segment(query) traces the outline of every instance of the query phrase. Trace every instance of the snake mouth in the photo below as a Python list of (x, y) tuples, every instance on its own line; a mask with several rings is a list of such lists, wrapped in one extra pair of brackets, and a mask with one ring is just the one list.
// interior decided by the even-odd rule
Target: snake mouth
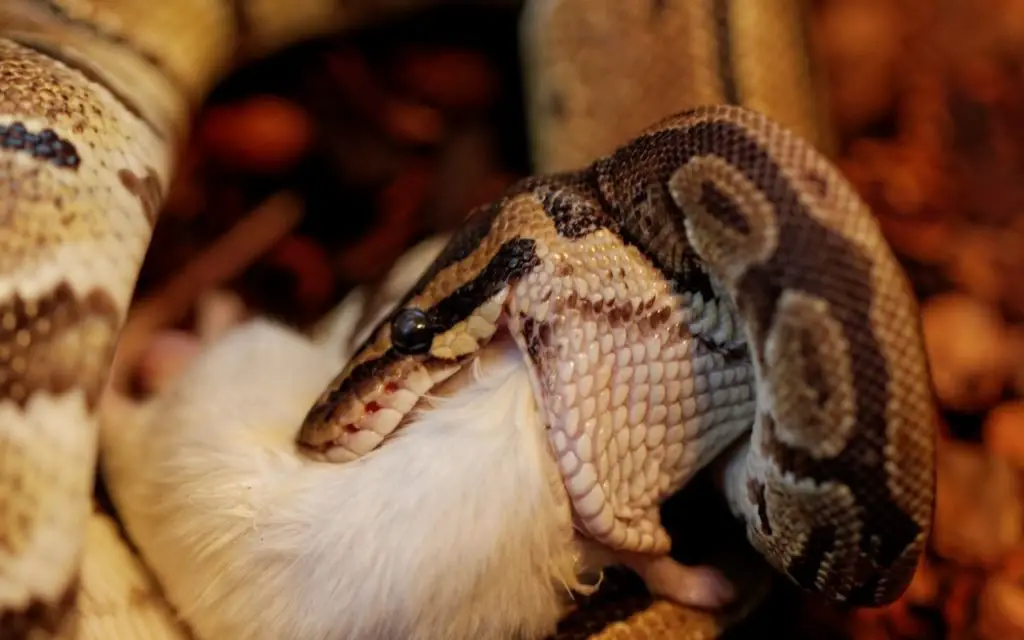
[[(367, 455), (401, 430), (422, 407), (425, 400), (450, 395), (469, 382), (458, 377), (449, 384), (444, 384), (466, 368), (475, 373), (477, 369), (465, 365), (486, 356), (496, 348), (514, 340), (507, 324), (503, 292), (466, 321), (466, 332), (435, 342), (431, 355), (388, 357), (381, 358), (368, 386), (353, 385), (336, 400), (332, 391), (347, 382), (342, 375), (331, 384), (312, 411), (322, 411), (315, 420), (307, 419), (299, 435), (300, 449), (314, 459), (331, 462), (349, 462)], [(461, 338), (468, 338), (471, 345), (457, 344)]]
[(386, 376), (386, 380), (359, 394), (352, 394), (332, 412), (332, 418), (317, 429), (301, 446), (311, 458), (328, 462), (349, 462), (365, 456), (375, 450), (386, 440), (394, 436), (419, 411), (433, 389), (454, 375), (463, 367), (465, 359), (454, 361), (428, 360), (406, 363), (400, 375)]
[(420, 412), (431, 408), (431, 402), (457, 393), (479, 375), (478, 363), (482, 364), (493, 358), (499, 358), (516, 343), (507, 327), (502, 322), (494, 335), (476, 351), (454, 360), (431, 358), (405, 364), (402, 371), (385, 377), (386, 381), (361, 394), (354, 394), (334, 412), (331, 420), (323, 426), (315, 441), (311, 438), (299, 446), (310, 458), (327, 462), (349, 462), (365, 456), (381, 446), (385, 441), (396, 436), (415, 419)]

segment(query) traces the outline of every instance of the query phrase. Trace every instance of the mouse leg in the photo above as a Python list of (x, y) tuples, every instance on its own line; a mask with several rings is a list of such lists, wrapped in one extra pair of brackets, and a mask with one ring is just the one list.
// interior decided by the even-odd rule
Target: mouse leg
[(722, 571), (711, 565), (685, 565), (666, 554), (652, 554), (617, 551), (577, 533), (577, 544), (583, 551), (582, 560), (588, 574), (594, 574), (601, 568), (613, 565), (625, 566), (638, 574), (653, 595), (686, 607), (705, 609), (722, 609), (734, 603), (738, 590)]
[(656, 555), (619, 553), (620, 562), (640, 575), (651, 594), (674, 602), (681, 605), (707, 609), (719, 609), (731, 604), (736, 596), (736, 589), (720, 570), (710, 565), (686, 566), (667, 555)]

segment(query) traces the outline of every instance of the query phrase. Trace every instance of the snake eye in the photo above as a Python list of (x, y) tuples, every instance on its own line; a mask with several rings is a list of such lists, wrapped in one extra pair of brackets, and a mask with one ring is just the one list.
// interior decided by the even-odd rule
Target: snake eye
[(405, 308), (396, 313), (391, 322), (391, 340), (394, 347), (398, 352), (407, 355), (414, 355), (426, 353), (430, 348), (436, 331), (430, 322), (426, 312), (417, 308)]

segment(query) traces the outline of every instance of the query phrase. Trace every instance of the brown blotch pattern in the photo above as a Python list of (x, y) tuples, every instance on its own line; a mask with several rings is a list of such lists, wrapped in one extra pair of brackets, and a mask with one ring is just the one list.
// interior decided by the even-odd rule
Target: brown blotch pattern
[(125, 188), (139, 199), (146, 217), (151, 226), (155, 226), (161, 209), (163, 199), (162, 190), (159, 179), (152, 168), (147, 167), (146, 175), (141, 178), (131, 171), (126, 169), (118, 170), (118, 177)]
[(62, 394), (76, 387), (82, 387), (89, 409), (95, 407), (101, 393), (120, 322), (120, 313), (115, 302), (108, 293), (97, 289), (80, 298), (67, 283), (61, 283), (48, 294), (33, 300), (16, 295), (0, 303), (0, 402), (11, 402), (23, 409), (35, 393)]
[[(611, 327), (618, 327), (633, 324), (643, 333), (658, 329), (671, 320), (673, 315), (673, 309), (669, 306), (662, 306), (653, 311), (656, 304), (662, 301), (654, 296), (635, 306), (629, 300), (613, 299), (601, 299), (595, 300), (581, 297), (572, 291), (568, 295), (556, 297), (552, 311), (554, 317), (562, 316), (570, 310), (579, 314), (582, 321), (594, 323), (599, 322), (606, 323)], [(686, 330), (681, 324), (680, 329)]]
[[(764, 374), (777, 375), (778, 387), (792, 394), (797, 387), (765, 360), (765, 338), (777, 324), (778, 301), (792, 291), (829, 302), (829, 316), (840, 325), (852, 372), (845, 384), (854, 388), (856, 403), (836, 411), (850, 428), (846, 445), (833, 457), (819, 459), (800, 446), (791, 446), (781, 429), (793, 434), (792, 420), (760, 433), (766, 440), (753, 453), (758, 462), (776, 464), (783, 473), (761, 480), (767, 489), (766, 509), (776, 534), (753, 542), (805, 587), (817, 582), (818, 571), (829, 574), (823, 583), (827, 595), (854, 603), (880, 603), (896, 597), (908, 583), (928, 526), (934, 484), (926, 475), (934, 467), (926, 438), (931, 429), (927, 377), (920, 373), (920, 335), (908, 329), (914, 299), (899, 286), (901, 271), (893, 258), (874, 250), (885, 245), (857, 193), (811, 149), (757, 113), (720, 107), (694, 110), (668, 119), (595, 165), (602, 169), (601, 193), (627, 216), (622, 222), (659, 266), (685, 264), (688, 249), (730, 290), (751, 332), (752, 348)], [(700, 186), (707, 180), (742, 203), (751, 234), (736, 233), (735, 225), (716, 218), (722, 207), (709, 206)], [(672, 210), (650, 183), (668, 180), (691, 245), (672, 240), (669, 231), (651, 234), (650, 230), (671, 229)], [(826, 519), (809, 507), (805, 487), (814, 487), (813, 493), (850, 492), (831, 508)], [(813, 189), (805, 185), (804, 169), (816, 169), (828, 184), (827, 202), (815, 201)], [(891, 445), (899, 440), (911, 443), (902, 457), (891, 456)], [(750, 505), (745, 517), (755, 529), (759, 518), (756, 505)], [(835, 411), (836, 393), (845, 386), (831, 381), (829, 403)], [(832, 538), (832, 560), (815, 545)], [(894, 396), (896, 376), (905, 380), (903, 396)], [(798, 349), (785, 359), (788, 366), (807, 351)], [(826, 364), (837, 354), (818, 354)], [(812, 385), (801, 385), (805, 392), (821, 392)], [(900, 439), (898, 429), (915, 434)], [(874, 309), (888, 309), (884, 315), (873, 315)], [(814, 373), (801, 369), (801, 379)], [(842, 432), (833, 426), (831, 439)]]
[(76, 608), (81, 576), (75, 575), (61, 594), (54, 600), (36, 597), (20, 609), (0, 609), (0, 627), (4, 632), (4, 640), (26, 640), (39, 637), (40, 631), (46, 632), (50, 637), (65, 637), (76, 622)]

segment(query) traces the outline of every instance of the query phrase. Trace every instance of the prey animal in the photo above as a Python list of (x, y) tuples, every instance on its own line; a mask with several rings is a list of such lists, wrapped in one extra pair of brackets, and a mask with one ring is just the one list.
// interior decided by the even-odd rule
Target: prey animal
[(724, 457), (722, 487), (734, 513), (744, 521), (749, 541), (774, 567), (800, 586), (851, 605), (890, 603), (906, 589), (927, 540), (934, 504), (934, 406), (915, 298), (867, 205), (833, 165), (809, 144), (772, 120), (742, 107), (717, 106), (689, 110), (660, 122), (611, 154), (578, 171), (525, 179), (492, 204), (476, 209), (396, 309), (379, 326), (310, 410), (299, 433), (300, 444), (315, 457), (347, 464), (397, 437), (422, 396), (471, 361), (498, 332), (510, 333), (527, 360), (578, 532), (614, 551), (650, 558), (667, 557), (672, 544), (660, 520), (659, 505), (714, 460)]

